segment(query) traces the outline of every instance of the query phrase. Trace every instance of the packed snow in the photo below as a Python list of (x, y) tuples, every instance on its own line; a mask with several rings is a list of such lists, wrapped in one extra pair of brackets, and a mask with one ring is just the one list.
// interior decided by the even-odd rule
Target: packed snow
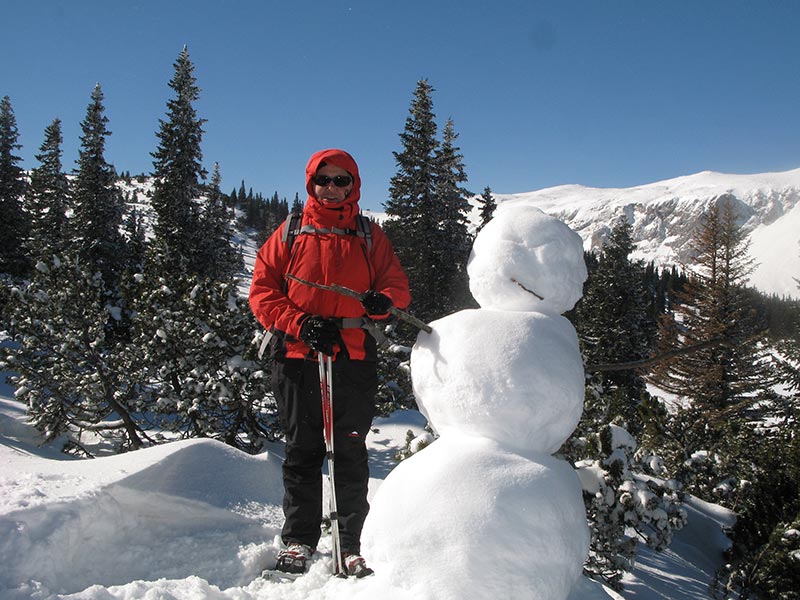
[[(642, 550), (639, 570), (626, 578), (627, 591), (622, 596), (581, 575), (588, 539), (579, 478), (570, 465), (551, 455), (577, 424), (584, 394), (576, 334), (562, 315), (580, 296), (573, 290), (584, 278), (580, 239), (557, 221), (530, 207), (498, 211), (497, 226), (484, 228), (470, 266), (482, 308), (458, 313), (432, 323), (432, 334), (421, 333), (411, 357), (415, 394), (423, 412), (401, 411), (376, 421), (368, 439), (371, 469), (370, 498), (373, 507), (365, 525), (363, 551), (376, 575), (359, 580), (330, 577), (330, 537), (324, 536), (307, 574), (292, 583), (260, 579), (261, 570), (274, 564), (282, 521), (281, 446), (276, 444), (255, 457), (210, 440), (179, 441), (126, 454), (89, 460), (71, 460), (44, 446), (6, 387), (0, 408), (0, 599), (167, 600), (341, 599), (434, 600), (507, 597), (539, 599), (598, 600), (605, 598), (704, 598), (726, 542), (720, 527), (731, 522), (727, 512), (695, 501), (690, 510), (698, 521), (678, 534), (671, 550), (658, 555)], [(536, 295), (526, 292), (510, 309), (494, 296), (492, 278), (479, 276), (499, 247), (507, 247), (513, 229), (534, 230), (563, 250), (555, 253), (537, 246), (507, 252), (516, 261), (511, 271), (494, 270), (531, 286), (542, 283)], [(441, 436), (402, 463), (394, 459), (409, 435), (425, 440), (427, 423)], [(547, 278), (563, 278), (567, 285), (549, 285)]]
[[(307, 575), (295, 583), (277, 583), (258, 579), (257, 574), (276, 554), (282, 517), (280, 503), (283, 488), (277, 469), (282, 457), (279, 446), (255, 457), (210, 440), (181, 441), (121, 455), (89, 460), (72, 460), (52, 448), (41, 447), (39, 435), (25, 422), (25, 407), (11, 399), (7, 388), (0, 399), (0, 565), (0, 597), (4, 600), (293, 600), (310, 599), (417, 600), (414, 592), (393, 583), (387, 570), (379, 567), (374, 576), (361, 580), (342, 580), (329, 577), (330, 539), (324, 535), (320, 552)], [(568, 600), (636, 599), (641, 600), (706, 600), (709, 580), (722, 561), (721, 550), (728, 544), (720, 526), (732, 523), (729, 511), (694, 500), (687, 505), (690, 515), (689, 526), (678, 532), (670, 548), (662, 554), (642, 549), (634, 574), (626, 576), (623, 594), (604, 590), (599, 584), (582, 578)], [(423, 436), (425, 419), (417, 412), (397, 412), (387, 419), (377, 419), (368, 440), (372, 475), (370, 486), (372, 498), (396, 463), (393, 455), (403, 447), (407, 431)], [(474, 464), (457, 473), (449, 473), (448, 482), (466, 480), (468, 485), (484, 479)], [(480, 528), (457, 542), (462, 547), (481, 547), (489, 534)], [(492, 540), (515, 539), (516, 526), (507, 522), (491, 531)], [(405, 525), (425, 540), (425, 513)], [(420, 501), (416, 486), (402, 491), (400, 501)], [(425, 552), (395, 545), (398, 553), (409, 552), (424, 564)], [(491, 564), (481, 563), (477, 571), (492, 579), (497, 573)], [(409, 460), (422, 460), (429, 448)], [(427, 461), (435, 471), (437, 459)]]

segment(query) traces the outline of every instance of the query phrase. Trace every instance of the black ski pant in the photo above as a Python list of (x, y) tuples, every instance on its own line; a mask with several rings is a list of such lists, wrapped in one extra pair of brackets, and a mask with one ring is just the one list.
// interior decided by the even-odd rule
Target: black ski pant
[[(286, 439), (283, 469), (284, 497), (283, 506), (285, 518), (282, 534), (283, 543), (299, 542), (316, 549), (321, 533), (322, 509), (322, 467), (326, 457), (322, 415), (318, 363), (311, 360), (277, 358), (273, 361), (272, 385)], [(340, 538), (343, 551), (360, 554), (360, 538), (363, 524), (369, 510), (367, 498), (369, 475), (366, 439), (374, 416), (377, 385), (376, 363), (369, 361), (352, 361), (341, 353), (333, 363), (334, 469)]]

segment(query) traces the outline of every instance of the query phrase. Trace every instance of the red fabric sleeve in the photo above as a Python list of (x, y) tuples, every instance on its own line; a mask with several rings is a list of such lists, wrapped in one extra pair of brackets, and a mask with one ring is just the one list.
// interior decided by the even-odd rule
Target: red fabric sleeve
[(374, 285), (373, 289), (388, 296), (397, 308), (403, 310), (407, 308), (411, 301), (408, 279), (396, 255), (389, 239), (383, 231), (376, 223), (372, 223), (372, 234), (373, 244), (370, 258), (375, 274)]
[(282, 240), (285, 222), (270, 236), (257, 253), (249, 295), (249, 303), (254, 314), (260, 323), (267, 329), (274, 328), (296, 338), (299, 334), (301, 318), (306, 314), (288, 298), (284, 291), (284, 275), (289, 257), (286, 243)]

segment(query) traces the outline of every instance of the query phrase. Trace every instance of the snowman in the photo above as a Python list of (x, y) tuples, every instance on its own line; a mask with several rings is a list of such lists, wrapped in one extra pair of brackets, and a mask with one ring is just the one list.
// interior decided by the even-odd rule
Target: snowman
[(575, 330), (562, 314), (571, 309), (580, 297), (586, 274), (581, 238), (564, 224), (531, 206), (502, 207), (475, 239), (468, 267), (470, 289), (481, 308), (461, 311), (431, 323), (432, 333), (420, 333), (411, 355), (413, 388), (419, 407), (439, 438), (393, 470), (375, 494), (363, 534), (364, 552), (378, 572), (417, 598), (460, 600), (503, 597), (555, 600), (566, 598), (581, 575), (589, 538), (579, 480), (569, 464), (552, 456), (574, 430), (583, 409), (584, 373)]

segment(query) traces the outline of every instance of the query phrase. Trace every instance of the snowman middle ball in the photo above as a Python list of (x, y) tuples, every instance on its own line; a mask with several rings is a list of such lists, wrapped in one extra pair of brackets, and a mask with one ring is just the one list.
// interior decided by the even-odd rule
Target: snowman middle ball
[(433, 428), (441, 435), (451, 430), (489, 438), (521, 453), (534, 452), (551, 454), (559, 448), (576, 427), (582, 411), (584, 394), (584, 373), (576, 332), (566, 318), (534, 312), (516, 312), (481, 308), (457, 312), (432, 323), (432, 334), (420, 333), (411, 355), (412, 382), (417, 403)]

